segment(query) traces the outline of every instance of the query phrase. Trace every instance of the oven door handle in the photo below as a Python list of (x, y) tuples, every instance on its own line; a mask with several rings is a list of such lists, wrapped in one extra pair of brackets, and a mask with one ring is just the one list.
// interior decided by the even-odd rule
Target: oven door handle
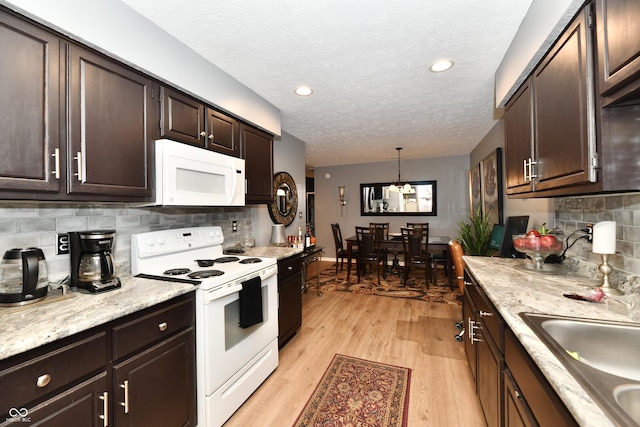
[(213, 291), (206, 294), (206, 301), (203, 302), (206, 304), (212, 302), (212, 301), (220, 299), (232, 294), (240, 292), (242, 289), (242, 284), (236, 285), (220, 290)]

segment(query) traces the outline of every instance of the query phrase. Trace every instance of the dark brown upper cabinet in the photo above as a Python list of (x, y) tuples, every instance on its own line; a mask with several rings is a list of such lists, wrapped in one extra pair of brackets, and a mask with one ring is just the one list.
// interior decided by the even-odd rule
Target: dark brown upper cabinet
[(239, 126), (236, 119), (211, 108), (192, 98), (170, 88), (162, 87), (162, 108), (161, 131), (162, 137), (176, 140), (192, 145), (235, 157), (240, 157)]
[[(640, 75), (640, 3), (636, 0), (596, 0), (596, 16), (599, 88), (600, 94), (607, 95), (603, 103), (607, 104), (624, 97), (630, 93), (638, 90), (640, 86), (638, 79)], [(627, 88), (621, 87), (629, 82), (633, 83)], [(621, 92), (614, 95), (614, 92), (622, 88)], [(636, 82), (630, 82), (635, 78)]]
[(153, 98), (158, 96), (159, 86), (145, 76), (100, 55), (74, 45), (69, 45), (69, 100), (68, 113), (69, 117), (68, 188), (69, 193), (148, 198), (152, 193), (148, 167), (148, 150), (156, 121)]
[(592, 38), (589, 26), (591, 9), (587, 6), (576, 17), (559, 38), (526, 82), (509, 102), (505, 114), (505, 137), (507, 194), (514, 195), (541, 192), (538, 196), (551, 195), (550, 191), (562, 188), (571, 193), (567, 188), (583, 185), (592, 185), (597, 181), (594, 76), (590, 67), (592, 52)]
[(248, 125), (240, 123), (240, 135), (242, 151), (242, 157), (245, 161), (246, 196), (245, 201), (246, 204), (254, 204), (271, 203), (273, 199), (273, 136), (254, 128)]
[(21, 191), (59, 192), (60, 178), (63, 173), (61, 159), (63, 152), (59, 130), (61, 110), (60, 95), (64, 90), (64, 79), (60, 80), (61, 70), (60, 40), (55, 36), (6, 13), (0, 12), (0, 115), (0, 190)]

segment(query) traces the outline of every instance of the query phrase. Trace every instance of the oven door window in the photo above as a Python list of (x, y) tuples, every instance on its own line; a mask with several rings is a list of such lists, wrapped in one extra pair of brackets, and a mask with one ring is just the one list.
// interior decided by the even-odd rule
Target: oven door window
[(268, 301), (267, 286), (262, 286), (263, 322), (257, 324), (246, 328), (242, 328), (239, 326), (240, 320), (240, 306), (239, 299), (235, 299), (224, 306), (225, 330), (224, 334), (225, 342), (225, 351), (228, 351), (241, 342), (246, 339), (264, 324), (268, 321)]

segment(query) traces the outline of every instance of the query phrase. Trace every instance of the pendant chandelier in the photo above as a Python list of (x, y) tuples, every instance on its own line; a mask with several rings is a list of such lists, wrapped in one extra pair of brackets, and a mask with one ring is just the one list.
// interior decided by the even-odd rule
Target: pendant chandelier
[(396, 191), (411, 192), (411, 186), (409, 183), (402, 180), (401, 175), (400, 153), (403, 147), (396, 147), (398, 159), (398, 178), (391, 183), (390, 190), (392, 191)]

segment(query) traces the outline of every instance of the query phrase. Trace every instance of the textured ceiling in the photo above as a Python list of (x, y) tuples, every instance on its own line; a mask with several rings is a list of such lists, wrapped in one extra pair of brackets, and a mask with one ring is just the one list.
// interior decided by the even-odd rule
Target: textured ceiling
[[(312, 167), (383, 161), (396, 158), (395, 147), (403, 146), (402, 158), (416, 158), (468, 154), (494, 125), (494, 73), (533, 0), (408, 0), (393, 2), (386, 0), (277, 0), (123, 0), (129, 5), (281, 110), (282, 130), (306, 142), (306, 165)], [(456, 64), (449, 72), (438, 74), (430, 73), (427, 66), (440, 57), (452, 59)], [(312, 86), (314, 95), (304, 98), (294, 95), (293, 88), (302, 84)]]

